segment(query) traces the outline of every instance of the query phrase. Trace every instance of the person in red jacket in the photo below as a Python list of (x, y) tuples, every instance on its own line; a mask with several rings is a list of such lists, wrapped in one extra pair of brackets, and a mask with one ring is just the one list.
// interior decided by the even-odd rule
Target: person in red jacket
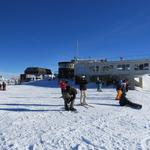
[(63, 93), (66, 89), (67, 84), (68, 86), (68, 81), (62, 80), (61, 80), (59, 84), (59, 87), (60, 85), (62, 96), (63, 94)]

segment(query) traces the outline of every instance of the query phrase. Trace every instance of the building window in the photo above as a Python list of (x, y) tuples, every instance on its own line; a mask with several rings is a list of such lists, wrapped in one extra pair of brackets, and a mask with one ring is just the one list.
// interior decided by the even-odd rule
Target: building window
[(126, 70), (130, 70), (130, 65), (128, 64), (126, 64)]
[(147, 63), (143, 63), (145, 64), (135, 64), (134, 70), (149, 70), (149, 64)]
[(90, 66), (89, 69), (90, 71), (95, 72), (95, 67), (94, 66)]
[(142, 64), (139, 65), (139, 70), (143, 70), (144, 65)]
[(119, 65), (117, 66), (117, 70), (125, 71), (126, 70), (130, 70), (130, 65), (128, 64), (121, 64), (123, 65)]
[(99, 66), (90, 66), (89, 69), (90, 71), (95, 72), (99, 72)]
[(147, 63), (145, 63), (143, 69), (145, 70), (149, 70), (149, 64)]
[(96, 72), (100, 71), (99, 70), (99, 66), (96, 66)]
[(135, 64), (134, 70), (139, 70), (139, 65), (137, 64)]
[(107, 71), (111, 71), (113, 69), (113, 65), (108, 65), (110, 66), (103, 66), (103, 70), (104, 72)]
[(117, 65), (117, 70), (122, 70), (122, 65)]

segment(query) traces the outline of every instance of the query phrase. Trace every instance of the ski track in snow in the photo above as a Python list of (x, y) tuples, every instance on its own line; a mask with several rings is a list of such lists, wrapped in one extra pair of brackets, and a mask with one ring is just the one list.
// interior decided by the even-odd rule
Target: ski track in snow
[(131, 100), (142, 104), (143, 108), (139, 110), (132, 109), (128, 107), (122, 107), (118, 106), (118, 102), (114, 100), (116, 93), (115, 89), (103, 89), (103, 92), (96, 92), (96, 89), (89, 89), (87, 92), (87, 102), (94, 107), (87, 106), (87, 108), (78, 105), (79, 103), (79, 93), (78, 93), (75, 107), (78, 111), (78, 113), (63, 111), (63, 100), (61, 99), (60, 88), (46, 88), (23, 85), (18, 86), (12, 86), (8, 87), (7, 91), (0, 91), (0, 150), (150, 150), (150, 116), (149, 118), (150, 111), (150, 105), (149, 101), (150, 97), (149, 93), (144, 91), (129, 91), (128, 96)]

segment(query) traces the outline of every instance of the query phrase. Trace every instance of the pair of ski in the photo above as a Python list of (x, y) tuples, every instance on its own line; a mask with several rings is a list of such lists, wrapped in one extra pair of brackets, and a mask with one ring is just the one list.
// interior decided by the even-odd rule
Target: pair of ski
[(89, 107), (94, 108), (96, 108), (94, 106), (89, 104), (83, 105), (80, 104), (80, 106), (82, 106), (88, 109)]

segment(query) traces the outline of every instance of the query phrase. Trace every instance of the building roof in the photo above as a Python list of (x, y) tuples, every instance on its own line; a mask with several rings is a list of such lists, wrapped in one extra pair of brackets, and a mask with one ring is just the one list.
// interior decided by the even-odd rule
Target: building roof
[(24, 73), (27, 74), (32, 74), (39, 75), (52, 74), (51, 70), (49, 69), (37, 67), (29, 67), (25, 69)]

